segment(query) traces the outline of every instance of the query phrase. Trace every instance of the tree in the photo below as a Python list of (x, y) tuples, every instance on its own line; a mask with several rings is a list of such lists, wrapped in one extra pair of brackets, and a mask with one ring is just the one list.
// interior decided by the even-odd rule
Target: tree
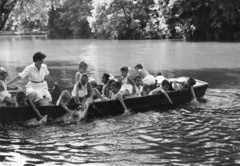
[(88, 38), (91, 36), (91, 32), (87, 18), (90, 14), (91, 6), (91, 1), (87, 0), (66, 0), (61, 7), (56, 9), (53, 6), (49, 13), (49, 17), (48, 28), (49, 33), (48, 34), (50, 38), (62, 38), (60, 37), (66, 38), (70, 37), (79, 38)]
[(0, 31), (2, 31), (8, 19), (11, 12), (16, 5), (19, 0), (1, 0), (0, 3)]

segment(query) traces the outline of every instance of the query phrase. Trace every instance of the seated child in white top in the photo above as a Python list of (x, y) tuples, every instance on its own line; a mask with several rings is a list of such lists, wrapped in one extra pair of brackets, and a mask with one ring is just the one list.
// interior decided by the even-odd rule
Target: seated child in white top
[(141, 96), (142, 94), (143, 87), (142, 84), (142, 78), (140, 76), (136, 76), (134, 79), (135, 84), (136, 88), (136, 93), (134, 93), (138, 96)]
[(136, 91), (135, 83), (134, 82), (130, 77), (128, 74), (128, 67), (125, 66), (120, 69), (121, 73), (121, 77), (120, 77), (119, 81), (121, 84), (122, 85), (120, 91), (124, 97), (125, 96), (130, 95), (135, 93)]
[(91, 86), (89, 82), (87, 81), (89, 80), (87, 75), (86, 74), (82, 74), (80, 81), (79, 81), (74, 85), (74, 89), (73, 89), (71, 94), (74, 99), (76, 103), (80, 104), (80, 100), (83, 101), (85, 101), (88, 97), (92, 99), (93, 97), (93, 91)]
[(1, 66), (0, 71), (0, 104), (4, 102), (8, 105), (13, 106), (15, 105), (15, 101), (14, 100), (11, 96), (12, 95), (8, 92), (7, 88), (6, 79), (8, 75), (7, 71), (3, 68)]
[(148, 71), (142, 68), (144, 67), (140, 64), (138, 64), (133, 68), (137, 71), (138, 75), (140, 75), (141, 76), (143, 80), (142, 79), (143, 83), (143, 90), (142, 95), (144, 96), (148, 95), (151, 90), (154, 89), (151, 87), (155, 86), (156, 80), (155, 82), (155, 77), (148, 72)]
[(150, 92), (149, 95), (159, 94), (158, 93), (160, 92), (164, 94), (172, 105), (173, 103), (170, 98), (167, 92), (169, 92), (169, 89), (170, 85), (169, 81), (165, 79), (165, 80), (162, 81), (161, 86), (158, 87)]
[(121, 83), (119, 82), (115, 82), (111, 83), (111, 88), (112, 94), (111, 92), (110, 99), (113, 100), (119, 100), (122, 105), (124, 109), (124, 113), (128, 112), (128, 110), (123, 100), (123, 97), (121, 92), (120, 91), (121, 87)]

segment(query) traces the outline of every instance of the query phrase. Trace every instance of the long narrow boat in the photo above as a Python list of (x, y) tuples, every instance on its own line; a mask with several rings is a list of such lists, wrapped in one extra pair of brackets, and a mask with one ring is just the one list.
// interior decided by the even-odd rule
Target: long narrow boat
[[(190, 90), (184, 90), (180, 91), (173, 91), (168, 93), (173, 103), (173, 105), (170, 104), (166, 97), (162, 94), (153, 95), (149, 96), (137, 97), (124, 99), (126, 106), (131, 109), (132, 112), (143, 112), (152, 109), (163, 111), (164, 108), (169, 107), (167, 108), (174, 106), (190, 102), (192, 100), (192, 96)], [(91, 118), (111, 116), (122, 114), (124, 110), (120, 102), (113, 100), (108, 101), (103, 101), (91, 103), (89, 107), (87, 117)], [(28, 120), (32, 118), (36, 118), (35, 114), (31, 107), (18, 107), (20, 108), (12, 107), (0, 107), (0, 124), (8, 124), (19, 121), (24, 121)], [(48, 117), (54, 119), (60, 117), (66, 113), (61, 106), (42, 106), (37, 108), (42, 115), (48, 115)], [(208, 86), (208, 83), (204, 82), (205, 81), (196, 80), (196, 84), (194, 86), (194, 90), (197, 98), (201, 98), (203, 97)], [(68, 107), (71, 109), (76, 109), (79, 105), (69, 105)], [(180, 79), (184, 80), (187, 77), (181, 77)]]

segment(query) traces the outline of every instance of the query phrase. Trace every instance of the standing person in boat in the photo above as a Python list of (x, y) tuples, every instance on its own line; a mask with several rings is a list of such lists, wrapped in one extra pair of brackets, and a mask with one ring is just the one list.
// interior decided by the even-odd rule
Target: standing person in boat
[(45, 82), (45, 78), (51, 83), (57, 86), (57, 83), (54, 82), (49, 72), (46, 64), (43, 64), (44, 60), (46, 57), (46, 55), (40, 52), (36, 52), (33, 56), (33, 63), (25, 68), (25, 69), (14, 78), (12, 80), (8, 82), (8, 85), (10, 85), (15, 82), (26, 77), (30, 78), (29, 79), (29, 81), (26, 85), (26, 91), (27, 95), (33, 91), (37, 93), (38, 98), (43, 99), (43, 98), (47, 99), (46, 102), (41, 102), (42, 105), (48, 105), (50, 100), (51, 102), (52, 100), (52, 98), (50, 93), (48, 90), (48, 85), (46, 81)]
[(6, 103), (8, 105), (13, 106), (15, 105), (15, 101), (14, 100), (11, 96), (12, 95), (8, 92), (7, 88), (6, 79), (8, 75), (7, 71), (3, 68), (1, 66), (0, 71), (0, 104), (2, 103)]
[(16, 94), (16, 101), (17, 107), (24, 107), (31, 106), (33, 110), (36, 114), (39, 120), (37, 123), (40, 124), (45, 123), (47, 120), (47, 115), (43, 116), (40, 114), (36, 106), (34, 105), (38, 103), (36, 102), (39, 102), (40, 98), (39, 100), (37, 93), (36, 92), (32, 92), (28, 93), (28, 95), (25, 94), (27, 93), (25, 93), (21, 91)]
[(112, 82), (111, 85), (111, 90), (112, 92), (110, 96), (110, 100), (119, 100), (122, 105), (124, 109), (124, 113), (125, 113), (129, 112), (124, 102), (122, 93), (120, 92), (121, 86), (122, 86), (120, 82)]
[(127, 66), (123, 66), (120, 70), (121, 72), (121, 76), (119, 80), (119, 81), (121, 84), (122, 85), (120, 91), (122, 94), (122, 96), (132, 95), (132, 94), (136, 93), (136, 87), (134, 82), (130, 77), (128, 73), (128, 68)]
[(88, 66), (86, 62), (82, 61), (83, 62), (80, 62), (79, 66), (79, 70), (78, 71), (75, 75), (75, 82), (76, 84), (79, 80), (80, 81), (81, 76), (84, 74), (86, 74), (86, 73)]
[(140, 75), (142, 77), (143, 85), (143, 90), (142, 95), (144, 96), (148, 95), (150, 91), (154, 88), (156, 81), (155, 82), (155, 77), (148, 72), (148, 71), (142, 68), (144, 67), (140, 64), (138, 64), (133, 68), (137, 71), (138, 75)]
[(82, 74), (79, 81), (76, 83), (75, 84), (73, 89), (71, 93), (76, 103), (80, 104), (80, 100), (82, 104), (83, 101), (84, 103), (87, 98), (88, 98), (92, 99), (93, 97), (93, 91), (91, 86), (89, 82), (88, 83), (89, 78), (86, 74)]
[(149, 95), (159, 94), (159, 92), (164, 94), (172, 105), (173, 103), (169, 96), (167, 92), (169, 92), (170, 83), (169, 82), (167, 79), (164, 79), (161, 83), (161, 85), (155, 89), (150, 92)]

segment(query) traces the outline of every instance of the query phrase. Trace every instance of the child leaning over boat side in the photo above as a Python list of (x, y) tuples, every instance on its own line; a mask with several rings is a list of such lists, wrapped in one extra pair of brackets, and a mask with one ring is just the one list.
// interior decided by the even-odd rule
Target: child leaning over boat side
[(158, 87), (150, 92), (149, 95), (159, 94), (158, 93), (160, 92), (164, 94), (172, 105), (173, 103), (169, 96), (167, 92), (169, 92), (169, 89), (170, 85), (169, 81), (165, 79), (165, 80), (162, 81), (161, 86)]
[(39, 102), (42, 99), (39, 99), (36, 92), (32, 92), (28, 93), (28, 95), (25, 94), (27, 93), (25, 93), (21, 91), (16, 94), (16, 99), (17, 107), (24, 107), (31, 106), (33, 110), (36, 114), (39, 120), (38, 123), (39, 124), (45, 123), (47, 120), (47, 115), (43, 116), (40, 114), (36, 106), (35, 107), (35, 103)]
[(63, 90), (60, 95), (58, 101), (56, 103), (57, 106), (61, 106), (67, 113), (71, 113), (71, 110), (67, 107), (67, 103), (68, 105), (71, 99), (71, 95), (69, 91), (67, 90)]
[(7, 105), (13, 106), (15, 105), (15, 101), (14, 100), (11, 96), (12, 95), (8, 92), (7, 88), (6, 79), (8, 75), (7, 71), (3, 68), (1, 66), (0, 71), (0, 104), (4, 102), (8, 104)]
[(124, 113), (127, 113), (128, 111), (128, 110), (124, 102), (122, 94), (120, 91), (121, 87), (121, 83), (119, 82), (114, 82), (112, 83), (111, 84), (111, 90), (112, 92), (110, 96), (110, 100), (119, 100), (122, 105), (124, 109)]
[(196, 83), (196, 81), (193, 77), (189, 77), (187, 80), (183, 81), (177, 81), (176, 79), (175, 84), (176, 82), (179, 90), (190, 89), (194, 102), (196, 99), (196, 97), (193, 87)]

